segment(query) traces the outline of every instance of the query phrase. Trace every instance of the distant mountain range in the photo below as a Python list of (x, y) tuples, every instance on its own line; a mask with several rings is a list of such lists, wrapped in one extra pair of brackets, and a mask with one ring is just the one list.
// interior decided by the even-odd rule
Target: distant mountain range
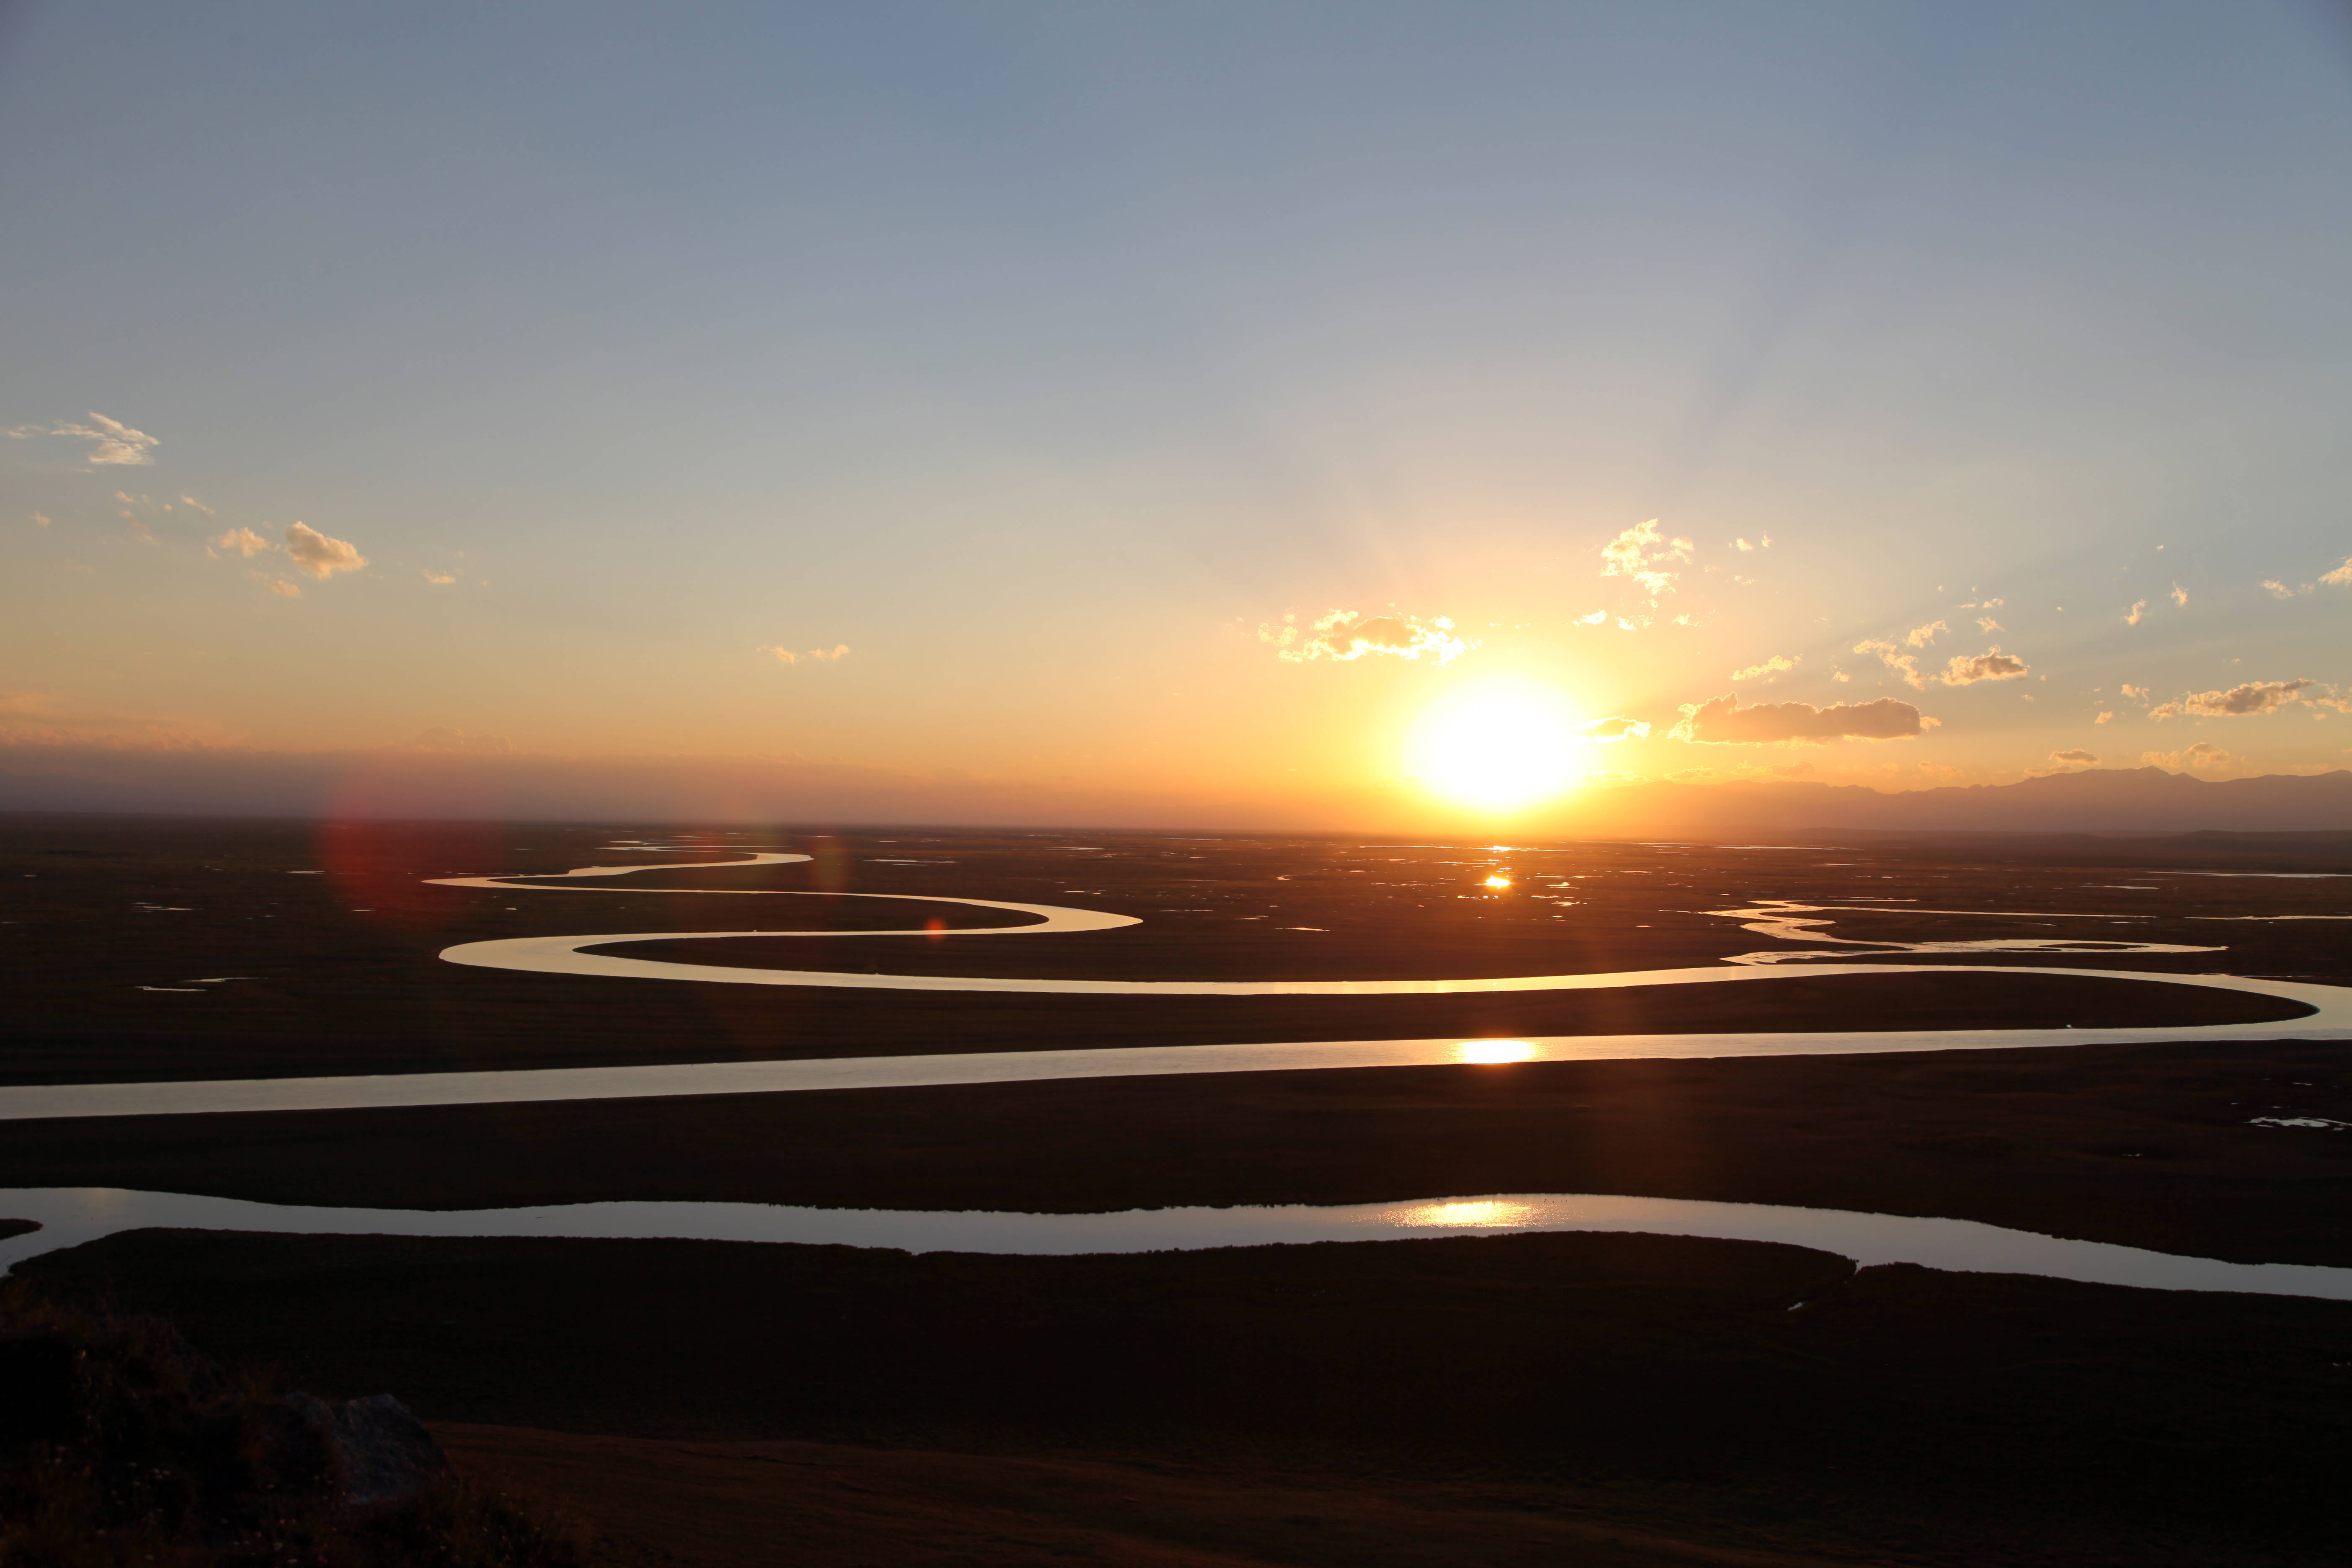
[(1887, 794), (1864, 787), (1803, 783), (1646, 783), (1591, 792), (1559, 827), (1582, 834), (1714, 832), (1744, 828), (1763, 830), (1853, 829), (2027, 833), (2070, 832), (2273, 832), (2352, 829), (2352, 771), (2209, 781), (2150, 766), (2135, 769), (2093, 769), (2032, 778), (2014, 784)]
[[(1235, 831), (1428, 831), (1428, 803), (1402, 790), (1296, 799), (1204, 800), (1178, 791), (1151, 795), (1066, 784), (1045, 786), (830, 763), (744, 758), (585, 758), (426, 753), (404, 751), (290, 753), (204, 746), (175, 750), (0, 744), (0, 811), (576, 821), (980, 826)], [(1898, 793), (1806, 782), (1648, 783), (1591, 787), (1563, 801), (1556, 814), (1510, 827), (1510, 834), (1586, 837), (1898, 832), (2147, 834), (2352, 831), (2352, 771), (2210, 782), (2155, 767), (2082, 770), (2004, 784)]]

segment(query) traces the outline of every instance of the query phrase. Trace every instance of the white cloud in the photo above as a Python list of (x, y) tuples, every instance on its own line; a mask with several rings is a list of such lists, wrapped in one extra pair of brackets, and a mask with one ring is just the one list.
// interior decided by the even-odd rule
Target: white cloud
[(428, 569), (424, 569), (422, 574), (427, 583), (434, 585), (448, 585), (456, 582), (457, 578), (454, 573), (440, 573)]
[(2142, 764), (2168, 768), (2205, 769), (2228, 767), (2240, 760), (2222, 747), (2200, 741), (2181, 751), (2170, 752), (2147, 752), (2141, 754)]
[(1583, 626), (1600, 626), (1609, 619), (1608, 613), (1604, 610), (1597, 609), (1585, 616), (1578, 618), (1573, 624)]
[(2124, 697), (2145, 700), (2150, 696), (2150, 689), (2144, 687), (2137, 687), (2127, 682), (2121, 685), (2120, 689)]
[(2052, 752), (2048, 757), (2053, 763), (2087, 765), (2095, 764), (2100, 759), (2094, 753), (2081, 748)]
[[(2303, 700), (2315, 708), (2328, 710), (2341, 713), (2352, 713), (2352, 694), (2343, 693), (2332, 686), (2305, 692)], [(2315, 713), (2315, 718), (2324, 716)]]
[(831, 648), (817, 648), (795, 650), (776, 645), (761, 645), (754, 651), (772, 655), (778, 662), (787, 665), (794, 665), (804, 660), (818, 663), (835, 662), (848, 656), (851, 650), (846, 644), (838, 644)]
[(1981, 632), (1988, 634), (1998, 631), (2005, 631), (2005, 627), (1996, 619), (1990, 616), (1980, 616), (1975, 621)]
[(2280, 581), (2266, 579), (2260, 584), (2275, 599), (2285, 600), (2315, 592), (2315, 584), (2308, 583), (2291, 587)]
[(2171, 586), (2170, 596), (2177, 607), (2185, 607), (2189, 599), (2187, 590), (2176, 583)]
[(2102, 725), (2111, 722), (2115, 717), (2113, 710), (2101, 710), (2094, 721), (2095, 725)]
[(1414, 661), (1427, 657), (1443, 667), (1476, 646), (1454, 635), (1454, 622), (1447, 616), (1423, 618), (1399, 614), (1362, 616), (1351, 609), (1333, 610), (1305, 626), (1298, 626), (1295, 612), (1286, 614), (1281, 625), (1261, 625), (1257, 639), (1276, 649), (1278, 658), (1298, 663), (1325, 658), (1346, 663), (1378, 653)]
[(1604, 563), (1601, 576), (1622, 576), (1632, 579), (1644, 590), (1654, 606), (1658, 596), (1674, 590), (1677, 574), (1665, 568), (1668, 563), (1686, 564), (1693, 559), (1694, 545), (1688, 538), (1664, 538), (1654, 519), (1627, 529), (1600, 550)]
[(2197, 693), (2150, 709), (2150, 717), (2160, 720), (2187, 715), (2208, 717), (2231, 717), (2267, 714), (2294, 704), (2305, 691), (2317, 684), (2308, 679), (2273, 682), (2248, 682), (2231, 689)]
[(2274, 682), (2246, 682), (2227, 689), (2191, 694), (2178, 700), (2156, 706), (2151, 710), (2151, 717), (2161, 719), (2189, 715), (2217, 717), (2250, 716), (2273, 712), (2289, 706), (2315, 683), (2306, 679)]
[(2031, 671), (2022, 659), (2001, 653), (1997, 647), (1980, 656), (1954, 656), (1949, 659), (1947, 670), (1936, 679), (1945, 685), (1957, 687), (1989, 680), (2004, 680), (2022, 678)]
[(1646, 739), (1651, 733), (1651, 725), (1646, 721), (1622, 716), (1612, 716), (1589, 721), (1579, 730), (1580, 738), (1599, 742), (1612, 742), (1630, 739)]
[(1735, 693), (1681, 707), (1682, 721), (1671, 732), (1672, 738), (1696, 743), (1726, 744), (1816, 744), (1844, 738), (1884, 740), (1916, 737), (1939, 722), (1906, 702), (1885, 697), (1867, 703), (1821, 708), (1800, 702), (1758, 705), (1742, 709)]
[(209, 520), (215, 519), (216, 514), (214, 509), (184, 493), (178, 499), (183, 503)]
[(1867, 639), (1853, 646), (1853, 652), (1874, 654), (1890, 668), (1897, 672), (1907, 685), (1924, 689), (1927, 683), (1918, 672), (1916, 656), (1904, 653), (1893, 641), (1885, 639)]
[(57, 436), (89, 442), (86, 461), (92, 466), (141, 466), (152, 464), (152, 450), (161, 440), (93, 411), (89, 414), (89, 426), (67, 421), (48, 426), (28, 426), (8, 428), (5, 433), (11, 437), (25, 438), (39, 436)]
[(1912, 629), (1906, 635), (1905, 640), (1907, 646), (1914, 648), (1923, 648), (1931, 645), (1937, 634), (1948, 631), (1948, 625), (1941, 619)]
[(2125, 617), (2126, 625), (2137, 626), (2144, 617), (2147, 601), (2144, 600), (2136, 601)]
[(248, 559), (257, 553), (274, 551), (277, 547), (265, 538), (247, 528), (236, 527), (226, 531), (205, 541), (207, 554), (216, 555), (233, 552), (241, 557)]
[(2324, 584), (2340, 586), (2352, 585), (2352, 557), (2347, 557), (2343, 564), (2321, 575), (2319, 581)]
[(1793, 658), (1775, 654), (1766, 660), (1732, 673), (1729, 679), (1735, 682), (1760, 677), (1767, 677), (1795, 668), (1801, 657)]
[(282, 579), (269, 581), (268, 586), (270, 591), (282, 596), (290, 597), (302, 597), (302, 591), (300, 586)]
[(362, 570), (369, 563), (351, 543), (324, 535), (299, 521), (289, 524), (285, 531), (284, 550), (296, 569), (316, 579), (326, 579), (337, 573)]

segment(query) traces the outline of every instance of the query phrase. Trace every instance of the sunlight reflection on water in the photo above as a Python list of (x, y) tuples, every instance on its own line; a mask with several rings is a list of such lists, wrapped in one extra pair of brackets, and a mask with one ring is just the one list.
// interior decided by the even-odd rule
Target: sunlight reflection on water
[(1405, 1208), (1394, 1213), (1393, 1222), (1406, 1228), (1524, 1228), (1534, 1222), (1537, 1213), (1531, 1205), (1497, 1199), (1445, 1202)]
[(44, 1229), (0, 1241), (0, 1266), (133, 1228), (158, 1226), (281, 1234), (670, 1239), (824, 1245), (1033, 1256), (1144, 1252), (1273, 1245), (1485, 1237), (1564, 1231), (1633, 1233), (1800, 1245), (1869, 1265), (1907, 1263), (1956, 1271), (2011, 1273), (2140, 1288), (2229, 1291), (2352, 1300), (2352, 1268), (2221, 1261), (2050, 1236), (1961, 1220), (1727, 1202), (1602, 1194), (1503, 1194), (1339, 1205), (1293, 1205), (1171, 1208), (1089, 1214), (814, 1208), (740, 1202), (615, 1201), (515, 1208), (441, 1211), (292, 1206), (210, 1196), (95, 1188), (0, 1189), (0, 1216), (36, 1219)]
[(1536, 1056), (1536, 1048), (1528, 1040), (1475, 1040), (1463, 1042), (1457, 1050), (1458, 1059), (1465, 1063), (1485, 1065), (1503, 1064), (1529, 1061)]

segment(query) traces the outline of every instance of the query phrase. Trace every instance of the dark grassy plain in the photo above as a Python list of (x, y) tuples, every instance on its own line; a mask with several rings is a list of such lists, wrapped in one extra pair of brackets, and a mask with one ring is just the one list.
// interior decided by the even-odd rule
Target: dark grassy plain
[[(0, 1083), (491, 1068), (1239, 1040), (1695, 1030), (2137, 1025), (2284, 1017), (2294, 1011), (2263, 1000), (2089, 981), (1898, 976), (1852, 984), (1433, 998), (1115, 998), (915, 994), (539, 975), (444, 964), (436, 953), (457, 942), (539, 934), (1000, 922), (994, 912), (896, 900), (931, 894), (1066, 904), (1141, 916), (1143, 926), (1102, 932), (922, 939), (835, 937), (632, 945), (632, 956), (811, 968), (1134, 979), (1490, 976), (1705, 965), (1780, 944), (1715, 912), (1770, 897), (1867, 905), (1838, 917), (1837, 936), (1964, 941), (2021, 935), (2226, 947), (2227, 952), (2056, 958), (1999, 954), (1969, 963), (2329, 978), (2350, 969), (2344, 924), (2242, 917), (2344, 911), (2344, 882), (2185, 877), (2150, 879), (2106, 869), (1900, 861), (1871, 848), (1722, 848), (1604, 844), (1515, 851), (1303, 839), (1177, 840), (1139, 836), (711, 834), (700, 842), (813, 853), (806, 866), (658, 872), (610, 883), (723, 891), (497, 890), (430, 886), (425, 878), (673, 858), (608, 849), (618, 830), (555, 826), (223, 823), (0, 817), (0, 884), (10, 888), (8, 965), (29, 981), (0, 1026)], [(894, 899), (740, 897), (751, 889), (894, 895)], [(2019, 910), (2004, 920), (1922, 910)], [(1480, 885), (1495, 870), (1514, 878), (1503, 893)]]
[[(630, 1550), (680, 1562), (1567, 1563), (2319, 1563), (2345, 1561), (2340, 1473), (2352, 1444), (2352, 1305), (1851, 1267), (1803, 1249), (1674, 1238), (1568, 1236), (1092, 1258), (1003, 1258), (719, 1244), (238, 1237), (147, 1231), (34, 1260), (20, 1271), (47, 1289), (170, 1314), (215, 1354), (273, 1363), (326, 1394), (395, 1389), (467, 1457), (568, 1489)], [(712, 1099), (5, 1124), (0, 1185), (123, 1185), (307, 1203), (462, 1207), (624, 1197), (1054, 1210), (1591, 1190), (1932, 1214), (2247, 1261), (2352, 1262), (2352, 1133), (2252, 1125), (2255, 1116), (2352, 1120), (2342, 1045), (2297, 1043), (2287, 1022), (2275, 1040), (1981, 1052), (1256, 1074)], [(192, 1078), (1242, 1040), (1750, 1029), (2160, 1025), (2283, 1016), (2260, 998), (2026, 975), (1895, 975), (1543, 997), (1261, 1001), (924, 996), (497, 973), (436, 962), (451, 942), (545, 932), (887, 927), (998, 918), (945, 903), (433, 889), (421, 877), (623, 863), (607, 828), (152, 823), (0, 820), (14, 1005), (0, 1026), (0, 1083)], [(794, 966), (1135, 978), (1540, 973), (1701, 964), (1785, 944), (1714, 912), (1772, 898), (1841, 904), (1835, 935), (1910, 941), (2039, 935), (2227, 947), (2219, 953), (1972, 958), (1965, 962), (2352, 980), (2345, 923), (2302, 917), (2352, 912), (2352, 881), (2180, 876), (2185, 870), (2352, 870), (2343, 844), (1882, 842), (1772, 848), (1591, 845), (1520, 851), (1337, 840), (903, 834), (709, 836), (709, 843), (814, 853), (814, 865), (646, 875), (656, 885), (965, 896), (1122, 910), (1146, 925), (1083, 936), (680, 942), (667, 957)]]

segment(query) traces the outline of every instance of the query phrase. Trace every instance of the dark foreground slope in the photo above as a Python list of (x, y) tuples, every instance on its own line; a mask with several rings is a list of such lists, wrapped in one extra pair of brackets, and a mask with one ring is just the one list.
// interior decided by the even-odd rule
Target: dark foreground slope
[[(1025, 1258), (701, 1243), (300, 1238), (143, 1231), (34, 1261), (26, 1272), (67, 1297), (110, 1289), (132, 1307), (170, 1309), (195, 1337), (333, 1394), (391, 1385), (431, 1420), (698, 1443), (782, 1441), (888, 1447), (900, 1472), (938, 1452), (943, 1479), (963, 1463), (1117, 1458), (1147, 1474), (1190, 1474), (1227, 1500), (1188, 1513), (1163, 1496), (1097, 1500), (1149, 1538), (1201, 1549), (1241, 1491), (1286, 1476), (1295, 1489), (1622, 1528), (1683, 1540), (1919, 1563), (2314, 1563), (2342, 1561), (2352, 1409), (2352, 1304), (2128, 1289), (1848, 1264), (1796, 1247), (1643, 1237), (1560, 1236), (1275, 1247), (1162, 1256)], [(1306, 1525), (1265, 1531), (1231, 1562), (1339, 1563)], [(478, 1452), (512, 1448), (588, 1479), (579, 1447), (470, 1431)], [(1465, 1542), (1421, 1561), (1510, 1561)]]

